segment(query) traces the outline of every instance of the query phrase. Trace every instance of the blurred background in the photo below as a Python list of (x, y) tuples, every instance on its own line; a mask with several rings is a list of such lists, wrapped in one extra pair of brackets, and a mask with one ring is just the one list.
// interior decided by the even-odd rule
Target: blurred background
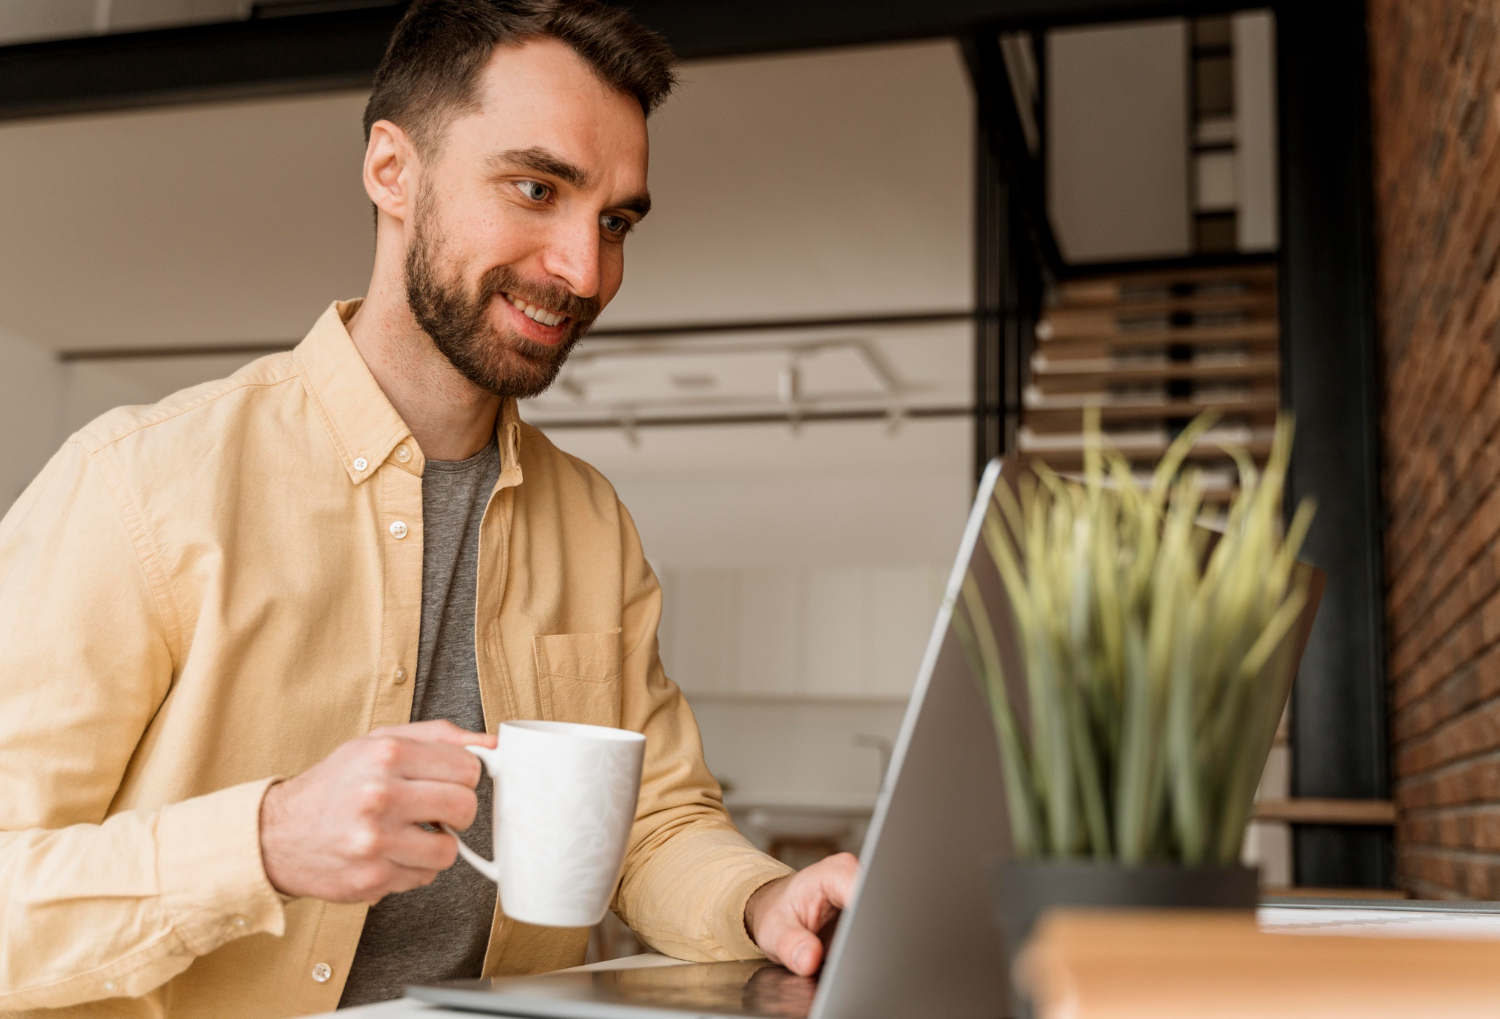
[[(522, 414), (616, 483), (666, 591), (662, 658), (696, 709), (710, 762), (746, 834), (795, 865), (860, 843), (922, 655), (979, 470), (989, 457), (1022, 452), (1068, 470), (1080, 464), (1082, 407), (1098, 404), (1114, 441), (1144, 473), (1197, 412), (1221, 412), (1212, 438), (1265, 454), (1277, 410), (1295, 411), (1299, 430), (1291, 496), (1320, 500), (1307, 554), (1331, 579), (1246, 849), (1269, 887), (1379, 896), (1500, 896), (1500, 668), (1494, 655), (1496, 423), (1496, 161), (1494, 4), (1389, 0), (1247, 7), (1212, 0), (929, 0), (925, 4), (761, 1), (720, 5), (644, 0), (629, 5), (684, 55), (682, 90), (651, 120), (653, 215), (630, 240), (625, 287), (551, 390)], [(374, 231), (359, 179), (365, 87), (403, 4), (350, 0), (0, 0), (0, 428), (0, 504), (8, 505), (69, 433), (116, 404), (149, 402), (294, 344), (331, 300), (359, 296), (368, 278)], [(1221, 498), (1236, 482), (1220, 447), (1207, 441), (1193, 453)]]

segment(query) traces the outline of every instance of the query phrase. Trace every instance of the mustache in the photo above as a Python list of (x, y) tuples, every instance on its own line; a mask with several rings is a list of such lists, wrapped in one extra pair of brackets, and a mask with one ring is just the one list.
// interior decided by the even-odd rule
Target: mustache
[(582, 297), (559, 285), (534, 282), (524, 278), (510, 265), (500, 265), (489, 270), (481, 277), (479, 288), (480, 306), (487, 306), (491, 298), (507, 295), (568, 317), (576, 330), (581, 331), (589, 326), (601, 311), (599, 297)]

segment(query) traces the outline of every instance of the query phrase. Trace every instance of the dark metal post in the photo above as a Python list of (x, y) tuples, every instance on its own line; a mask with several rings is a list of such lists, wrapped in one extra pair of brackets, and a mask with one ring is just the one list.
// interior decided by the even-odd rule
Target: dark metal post
[[(1292, 698), (1293, 796), (1383, 798), (1389, 795), (1378, 441), (1368, 80), (1364, 0), (1288, 0), (1277, 6), (1282, 215), (1281, 289), (1283, 401), (1297, 416), (1297, 440), (1289, 487), (1291, 500), (1314, 496), (1318, 514), (1306, 544), (1306, 557), (1328, 573), (1328, 585)], [(1294, 828), (1296, 881), (1303, 886), (1387, 887), (1392, 879), (1391, 835), (1387, 829), (1307, 825)]]
[(975, 136), (975, 313), (974, 409), (975, 421), (974, 450), (976, 480), (990, 459), (1003, 455), (1013, 448), (1014, 436), (1007, 427), (1006, 414), (1007, 353), (1005, 339), (1005, 280), (1009, 237), (1009, 191), (983, 119), (977, 118)]
[(976, 478), (990, 458), (1016, 452), (1027, 363), (1043, 285), (1041, 262), (1061, 263), (1042, 199), (1041, 171), (1028, 149), (1000, 49), (998, 30), (983, 27), (964, 40), (965, 57), (975, 91), (975, 217), (976, 229), (975, 450)]

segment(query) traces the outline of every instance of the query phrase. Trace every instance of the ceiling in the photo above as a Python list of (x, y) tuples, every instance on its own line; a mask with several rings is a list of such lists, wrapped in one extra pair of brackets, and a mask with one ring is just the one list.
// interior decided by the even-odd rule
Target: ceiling
[(241, 21), (251, 17), (264, 17), (360, 7), (392, 6), (395, 0), (0, 0), (0, 46), (108, 34), (180, 27), (189, 25)]

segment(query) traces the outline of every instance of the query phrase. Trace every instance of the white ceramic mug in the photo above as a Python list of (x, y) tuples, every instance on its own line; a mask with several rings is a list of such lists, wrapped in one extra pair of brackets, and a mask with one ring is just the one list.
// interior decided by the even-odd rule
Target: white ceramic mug
[(457, 839), (460, 856), (499, 886), (502, 908), (509, 917), (531, 924), (562, 927), (589, 927), (603, 920), (619, 877), (637, 805), (646, 738), (640, 733), (593, 725), (543, 721), (514, 721), (500, 724), (497, 748), (465, 747), (481, 759), (494, 782), (494, 861), (486, 860)]

